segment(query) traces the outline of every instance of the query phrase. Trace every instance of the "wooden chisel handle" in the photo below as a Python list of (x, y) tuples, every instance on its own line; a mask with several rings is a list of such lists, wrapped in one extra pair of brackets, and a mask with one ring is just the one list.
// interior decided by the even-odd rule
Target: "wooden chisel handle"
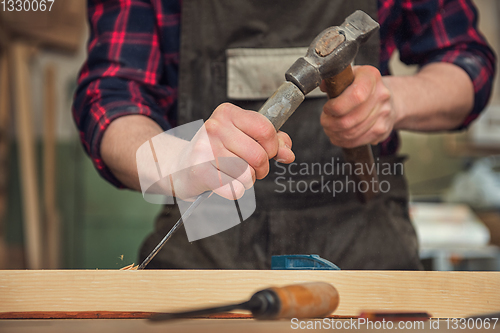
[[(354, 148), (343, 148), (343, 151), (346, 161), (352, 165), (352, 170), (356, 169), (354, 163), (361, 163), (363, 166), (363, 173), (360, 175), (355, 175), (357, 188), (357, 193), (361, 194), (359, 197), (362, 202), (366, 202), (373, 198), (378, 192), (378, 177), (374, 163), (373, 153), (370, 145), (365, 145)], [(330, 99), (339, 96), (354, 80), (354, 75), (350, 64), (345, 70), (335, 76), (324, 80), (327, 88), (327, 94)], [(368, 186), (363, 185), (360, 189), (358, 186), (361, 181), (367, 182)]]
[(276, 319), (299, 318), (313, 318), (324, 317), (332, 313), (339, 306), (339, 295), (336, 289), (331, 284), (323, 282), (313, 282), (309, 283), (304, 283), (282, 287), (275, 287), (269, 288), (277, 294), (281, 305), (279, 313), (275, 317)]
[(160, 321), (184, 318), (198, 317), (241, 309), (251, 311), (255, 319), (266, 320), (301, 318), (315, 318), (324, 317), (335, 311), (339, 304), (339, 295), (335, 287), (329, 283), (323, 282), (309, 282), (304, 283), (279, 287), (273, 287), (258, 291), (253, 295), (249, 301), (241, 303), (175, 313), (159, 313), (149, 318), (152, 321)]

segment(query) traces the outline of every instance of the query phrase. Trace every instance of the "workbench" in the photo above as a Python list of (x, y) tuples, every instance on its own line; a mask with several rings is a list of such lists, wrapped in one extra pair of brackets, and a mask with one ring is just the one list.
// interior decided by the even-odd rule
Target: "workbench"
[[(272, 286), (279, 286), (310, 281), (322, 281), (332, 283), (340, 293), (340, 305), (333, 315), (336, 319), (356, 317), (364, 310), (428, 312), (435, 318), (456, 318), (500, 311), (500, 272), (436, 272), (414, 271), (280, 271), (228, 270), (146, 270), (140, 271), (96, 270), (57, 270), (27, 271), (0, 271), (0, 332), (161, 332), (285, 332), (293, 331), (290, 320), (271, 321), (256, 321), (243, 314), (220, 316), (215, 319), (192, 319), (166, 323), (152, 324), (144, 320), (121, 318), (145, 318), (153, 312), (173, 312), (188, 309), (232, 303), (248, 299), (255, 291)], [(78, 318), (115, 318), (111, 319), (82, 319)], [(74, 318), (68, 321), (54, 318)]]

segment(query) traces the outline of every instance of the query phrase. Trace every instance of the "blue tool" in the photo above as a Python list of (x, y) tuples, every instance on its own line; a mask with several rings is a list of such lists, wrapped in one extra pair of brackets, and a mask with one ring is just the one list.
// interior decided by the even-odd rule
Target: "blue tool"
[(340, 270), (340, 268), (328, 260), (324, 259), (317, 255), (276, 255), (272, 256), (271, 269), (276, 270)]

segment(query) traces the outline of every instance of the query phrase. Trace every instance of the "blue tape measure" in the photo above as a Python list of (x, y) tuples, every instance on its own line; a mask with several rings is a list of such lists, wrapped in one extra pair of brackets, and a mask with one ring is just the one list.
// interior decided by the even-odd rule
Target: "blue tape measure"
[(328, 260), (324, 259), (317, 255), (276, 255), (272, 256), (271, 269), (276, 270), (340, 270), (340, 268)]

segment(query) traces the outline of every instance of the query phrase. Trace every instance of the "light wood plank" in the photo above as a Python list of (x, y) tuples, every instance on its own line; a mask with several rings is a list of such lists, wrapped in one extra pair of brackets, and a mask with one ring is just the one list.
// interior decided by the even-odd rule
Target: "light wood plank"
[(42, 255), (39, 201), (38, 182), (35, 149), (35, 142), (33, 126), (33, 115), (31, 101), (30, 78), (28, 65), (30, 49), (21, 42), (13, 42), (11, 47), (9, 60), (13, 67), (13, 81), (14, 100), (16, 112), (17, 137), (19, 144), (19, 159), (21, 171), (22, 194), (23, 198), (24, 229), (28, 268), (37, 269), (42, 268)]
[[(3, 333), (74, 333), (108, 333), (112, 332), (127, 333), (279, 333), (302, 332), (312, 332), (309, 330), (292, 330), (290, 320), (275, 321), (237, 320), (216, 319), (194, 320), (184, 320), (165, 323), (160, 323), (152, 324), (143, 320), (111, 320), (101, 319), (99, 320), (16, 320), (4, 321), (0, 320), (0, 331)], [(359, 329), (352, 332), (361, 333), (369, 332), (365, 329)], [(338, 330), (330, 330), (334, 332)]]
[(480, 313), (488, 313), (500, 310), (500, 272), (451, 272), (377, 271), (293, 271), (173, 270), (117, 271), (102, 270), (88, 271), (54, 271), (0, 271), (0, 312), (59, 311), (140, 311), (148, 312), (171, 311), (246, 300), (256, 291), (274, 285), (278, 286), (309, 281), (325, 281), (333, 284), (340, 293), (340, 305), (334, 315), (355, 316), (364, 310), (425, 311), (436, 317), (463, 317)]

